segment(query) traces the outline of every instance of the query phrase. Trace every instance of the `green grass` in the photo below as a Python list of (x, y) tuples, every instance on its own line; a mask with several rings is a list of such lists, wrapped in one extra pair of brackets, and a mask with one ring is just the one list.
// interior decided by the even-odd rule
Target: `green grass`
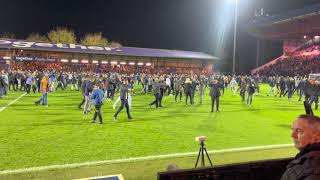
[[(152, 180), (157, 178), (157, 172), (161, 172), (166, 171), (167, 166), (170, 164), (176, 164), (180, 168), (186, 169), (187, 168), (193, 168), (195, 164), (196, 158), (195, 156), (187, 156), (189, 157), (171, 158), (160, 159), (154, 160), (140, 161), (136, 161), (128, 163), (121, 163), (107, 164), (92, 166), (87, 166), (75, 168), (69, 168), (48, 170), (14, 174), (4, 175), (0, 176), (0, 179), (13, 180), (23, 180), (27, 179), (48, 180), (57, 180), (82, 178), (100, 176), (118, 174), (122, 174), (125, 180)], [(237, 152), (221, 153), (210, 155), (214, 165), (228, 164), (240, 162), (254, 161), (258, 160), (273, 159), (291, 157), (298, 152), (293, 148), (275, 148), (277, 149), (261, 150), (251, 151)]]
[[(296, 117), (304, 112), (303, 106), (296, 95), (290, 102), (285, 98), (266, 97), (267, 87), (263, 85), (261, 95), (254, 97), (252, 106), (242, 105), (240, 95), (232, 96), (229, 88), (221, 99), (220, 112), (210, 113), (210, 101), (207, 88), (205, 93), (204, 102), (201, 106), (196, 95), (195, 104), (186, 106), (183, 102), (174, 103), (174, 96), (165, 96), (163, 102), (163, 108), (155, 109), (150, 109), (148, 105), (153, 99), (153, 95), (133, 95), (132, 110), (133, 121), (127, 122), (125, 111), (120, 113), (116, 122), (112, 121), (112, 116), (116, 110), (111, 109), (113, 102), (106, 102), (102, 109), (104, 121), (103, 125), (87, 123), (93, 115), (83, 115), (81, 110), (76, 109), (82, 98), (78, 91), (60, 91), (49, 94), (49, 108), (34, 106), (34, 101), (39, 98), (40, 94), (33, 94), (27, 95), (0, 113), (0, 171), (4, 170), (69, 163), (77, 163), (89, 161), (106, 160), (153, 155), (157, 155), (198, 151), (198, 146), (193, 137), (205, 134), (208, 138), (206, 145), (208, 150), (213, 150), (253, 146), (291, 143), (290, 132), (291, 123)], [(0, 99), (0, 107), (4, 106), (22, 94), (14, 92), (7, 97)]]

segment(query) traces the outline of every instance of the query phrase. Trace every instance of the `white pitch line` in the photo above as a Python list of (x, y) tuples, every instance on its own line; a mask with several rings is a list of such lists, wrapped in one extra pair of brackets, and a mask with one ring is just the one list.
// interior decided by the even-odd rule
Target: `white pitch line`
[[(10, 170), (6, 170), (0, 171), (0, 175), (11, 174), (21, 173), (25, 173), (35, 171), (49, 170), (56, 169), (75, 168), (85, 166), (89, 166), (106, 164), (123, 163), (136, 161), (151, 160), (170, 158), (174, 158), (179, 157), (196, 155), (199, 153), (197, 152), (186, 152), (188, 153), (183, 153), (169, 154), (153, 156), (137, 157), (122, 159), (108, 160), (98, 161), (94, 161), (79, 163), (68, 164), (58, 165), (54, 165), (35, 167), (19, 169)], [(293, 147), (293, 144), (279, 144), (275, 145), (259, 146), (252, 147), (234, 148), (230, 149), (218, 150), (213, 150), (207, 152), (210, 154), (215, 154), (233, 152), (249, 151), (256, 150), (265, 150), (269, 149), (280, 148)]]
[(0, 112), (1, 112), (7, 108), (9, 106), (13, 104), (21, 98), (27, 94), (28, 93), (25, 93), (23, 94), (16, 99), (12, 101), (8, 104), (5, 106), (0, 108)]

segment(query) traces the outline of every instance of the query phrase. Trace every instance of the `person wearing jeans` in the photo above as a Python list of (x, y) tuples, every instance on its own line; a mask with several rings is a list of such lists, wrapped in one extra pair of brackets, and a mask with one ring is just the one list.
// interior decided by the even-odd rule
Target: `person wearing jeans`
[(95, 84), (94, 87), (94, 89), (90, 97), (91, 98), (95, 108), (95, 112), (93, 118), (90, 122), (95, 123), (95, 121), (98, 115), (99, 119), (99, 123), (102, 124), (103, 122), (102, 116), (101, 113), (101, 108), (103, 104), (103, 96), (104, 98), (103, 94), (104, 94), (102, 90), (99, 88), (97, 84)]
[(49, 79), (47, 74), (44, 74), (46, 75), (42, 78), (41, 83), (41, 88), (42, 94), (41, 98), (37, 101), (35, 102), (36, 106), (38, 106), (42, 100), (42, 104), (46, 107), (48, 107), (48, 94), (49, 86), (48, 88)]

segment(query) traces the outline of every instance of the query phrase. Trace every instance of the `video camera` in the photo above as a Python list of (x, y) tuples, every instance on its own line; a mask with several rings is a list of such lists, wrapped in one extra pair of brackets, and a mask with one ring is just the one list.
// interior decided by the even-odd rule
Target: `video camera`
[(195, 137), (195, 140), (198, 142), (204, 142), (206, 140), (206, 136), (198, 136), (200, 137)]

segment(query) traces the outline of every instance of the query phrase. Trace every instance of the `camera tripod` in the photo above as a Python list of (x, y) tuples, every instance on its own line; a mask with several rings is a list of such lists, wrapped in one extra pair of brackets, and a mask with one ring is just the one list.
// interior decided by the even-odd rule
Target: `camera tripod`
[(206, 153), (206, 155), (209, 161), (211, 166), (212, 166), (212, 163), (210, 158), (205, 147), (205, 145), (203, 141), (201, 141), (200, 146), (200, 147), (197, 159), (195, 166), (196, 169), (199, 161), (199, 158), (201, 158), (201, 167), (205, 167), (205, 159), (204, 155), (205, 157), (204, 153)]

